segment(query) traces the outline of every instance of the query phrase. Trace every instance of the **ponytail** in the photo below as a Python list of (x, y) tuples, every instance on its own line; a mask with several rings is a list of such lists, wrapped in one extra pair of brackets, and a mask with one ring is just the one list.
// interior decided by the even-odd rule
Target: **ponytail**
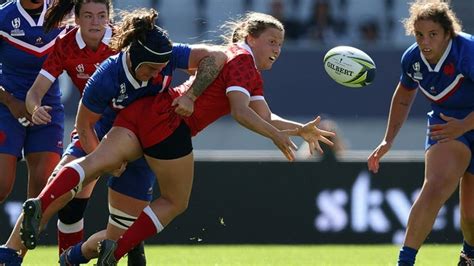
[(74, 6), (74, 1), (72, 0), (55, 0), (51, 6), (48, 9), (45, 16), (45, 20), (44, 27), (46, 32), (48, 32), (55, 28), (59, 27), (65, 16), (70, 13)]

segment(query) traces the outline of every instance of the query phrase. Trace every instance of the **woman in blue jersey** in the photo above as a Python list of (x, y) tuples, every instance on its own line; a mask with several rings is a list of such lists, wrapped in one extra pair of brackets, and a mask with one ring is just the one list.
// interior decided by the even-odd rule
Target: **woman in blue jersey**
[(31, 86), (43, 63), (54, 44), (57, 36), (66, 31), (57, 27), (48, 33), (44, 33), (43, 26), (44, 18), (47, 8), (45, 1), (23, 0), (13, 0), (0, 5), (0, 128), (0, 203), (6, 199), (12, 190), (16, 174), (17, 160), (24, 157), (28, 168), (28, 184), (27, 197), (36, 196), (45, 185), (49, 176), (60, 159), (63, 147), (63, 128), (64, 116), (63, 107), (60, 101), (60, 92), (57, 82), (53, 83), (51, 88), (45, 96), (44, 102), (51, 106), (52, 123), (45, 125), (32, 125), (30, 115), (27, 111), (24, 103), (27, 91)]
[(410, 5), (410, 16), (404, 22), (407, 33), (415, 36), (416, 43), (409, 47), (402, 56), (402, 70), (401, 77), (393, 96), (386, 132), (382, 141), (368, 158), (368, 167), (374, 174), (378, 172), (380, 159), (389, 151), (399, 130), (406, 119), (418, 88), (431, 102), (432, 111), (428, 112), (428, 133), (425, 146), (425, 176), (421, 191), (410, 212), (404, 243), (399, 255), (398, 265), (414, 265), (417, 252), (431, 230), (439, 210), (460, 184), (461, 221), (464, 243), (459, 265), (472, 265), (474, 256), (474, 193), (474, 159), (472, 155), (474, 144), (474, 36), (462, 32), (459, 21), (447, 3), (439, 1), (425, 1), (417, 0)]

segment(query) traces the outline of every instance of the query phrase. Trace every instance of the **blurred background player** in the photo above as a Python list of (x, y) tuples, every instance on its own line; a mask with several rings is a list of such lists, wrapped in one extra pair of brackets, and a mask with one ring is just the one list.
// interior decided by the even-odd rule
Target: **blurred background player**
[(474, 194), (474, 160), (472, 156), (474, 140), (474, 64), (472, 56), (474, 52), (474, 37), (461, 31), (461, 26), (457, 18), (447, 3), (439, 1), (427, 1), (417, 0), (410, 5), (410, 16), (403, 22), (407, 33), (415, 36), (417, 42), (406, 50), (402, 57), (402, 72), (400, 80), (393, 95), (385, 137), (368, 158), (368, 167), (374, 174), (378, 172), (380, 159), (389, 151), (397, 134), (407, 117), (418, 88), (431, 102), (432, 111), (428, 112), (428, 133), (425, 146), (425, 176), (422, 189), (410, 212), (404, 243), (399, 255), (398, 265), (413, 265), (418, 250), (428, 235), (432, 228), (439, 210), (460, 184), (461, 227), (464, 238), (464, 244), (460, 259), (459, 265), (472, 265), (474, 256)]

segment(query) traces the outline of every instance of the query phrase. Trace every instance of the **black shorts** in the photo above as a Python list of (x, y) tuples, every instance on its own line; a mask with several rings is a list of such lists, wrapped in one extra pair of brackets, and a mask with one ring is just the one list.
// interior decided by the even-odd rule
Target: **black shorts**
[(168, 160), (180, 158), (190, 154), (193, 150), (190, 130), (186, 123), (183, 120), (176, 130), (169, 136), (165, 139), (159, 143), (152, 146), (144, 149), (144, 154), (151, 157), (158, 159)]

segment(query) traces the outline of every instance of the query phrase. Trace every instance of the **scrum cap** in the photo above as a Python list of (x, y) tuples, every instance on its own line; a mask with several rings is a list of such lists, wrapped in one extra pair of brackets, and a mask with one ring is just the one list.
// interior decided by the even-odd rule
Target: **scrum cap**
[(159, 27), (155, 25), (155, 27), (147, 32), (144, 41), (137, 40), (132, 43), (129, 50), (132, 69), (135, 72), (141, 64), (148, 63), (167, 63), (171, 57), (172, 49), (172, 45), (170, 40), (168, 36), (164, 30)]

